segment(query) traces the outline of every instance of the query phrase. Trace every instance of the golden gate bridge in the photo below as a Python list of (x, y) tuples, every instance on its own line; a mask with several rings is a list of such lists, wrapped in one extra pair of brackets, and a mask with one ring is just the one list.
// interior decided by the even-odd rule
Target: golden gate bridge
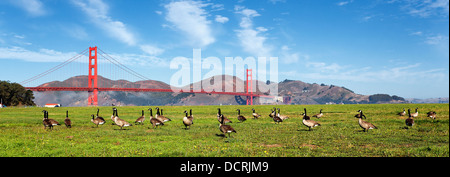
[[(131, 78), (143, 80), (152, 80), (148, 78), (124, 65), (107, 53), (96, 46), (84, 49), (83, 51), (63, 62), (41, 73), (19, 83), (29, 90), (39, 92), (62, 91), (81, 91), (88, 92), (88, 106), (98, 106), (98, 92), (106, 91), (129, 92), (162, 92), (185, 93), (215, 94), (224, 95), (234, 95), (238, 103), (242, 104), (253, 105), (253, 98), (258, 97), (270, 97), (272, 96), (258, 94), (254, 94), (252, 88), (253, 88), (252, 69), (246, 69), (246, 92), (215, 92), (217, 91), (207, 92), (202, 89), (200, 90), (191, 90), (187, 91), (179, 90), (175, 91), (168, 88), (135, 88), (131, 86), (121, 88), (117, 87), (117, 84), (112, 84), (99, 83), (99, 64), (106, 65), (101, 71), (110, 77), (117, 77), (128, 78), (123, 76), (127, 75), (129, 80)], [(63, 79), (61, 77), (67, 77), (67, 75), (82, 75), (81, 72), (85, 72), (88, 67), (88, 73), (87, 81), (82, 81), (82, 83), (70, 83), (65, 85), (51, 86), (42, 84), (34, 87), (29, 87), (29, 85), (36, 85), (43, 82), (42, 79), (51, 80)], [(114, 82), (121, 82), (118, 79)], [(99, 58), (103, 60), (100, 63)], [(85, 57), (87, 53), (89, 57)], [(246, 100), (242, 99), (242, 95)], [(86, 62), (89, 66), (86, 67)]]

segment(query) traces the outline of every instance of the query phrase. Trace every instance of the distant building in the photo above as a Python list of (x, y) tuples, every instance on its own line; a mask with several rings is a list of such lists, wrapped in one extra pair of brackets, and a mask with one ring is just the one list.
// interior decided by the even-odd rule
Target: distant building
[(46, 103), (44, 107), (61, 107), (61, 104), (53, 103), (48, 103), (47, 105)]

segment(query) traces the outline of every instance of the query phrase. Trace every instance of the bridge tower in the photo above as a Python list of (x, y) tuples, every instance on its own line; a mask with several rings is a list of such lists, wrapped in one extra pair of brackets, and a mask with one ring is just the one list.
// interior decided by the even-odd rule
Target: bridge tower
[(97, 78), (98, 74), (97, 69), (97, 46), (93, 47), (89, 47), (89, 68), (88, 83), (88, 87), (90, 91), (87, 92), (89, 92), (88, 101), (88, 106), (98, 106), (98, 85)]
[(253, 88), (252, 73), (252, 69), (247, 69), (246, 72), (247, 89), (247, 94), (250, 94), (250, 96), (247, 96), (247, 105), (253, 105)]

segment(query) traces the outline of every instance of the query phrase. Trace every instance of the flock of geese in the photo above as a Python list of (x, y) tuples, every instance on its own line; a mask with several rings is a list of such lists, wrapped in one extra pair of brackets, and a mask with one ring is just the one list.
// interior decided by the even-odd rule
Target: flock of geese
[[(152, 108), (147, 109), (150, 114), (149, 118), (152, 126), (155, 130), (158, 126), (162, 126), (167, 122), (172, 120), (164, 116), (163, 109), (156, 107), (156, 113), (154, 117)], [(230, 125), (226, 125), (233, 122), (221, 113), (221, 109), (218, 108), (217, 118), (219, 123), (219, 129), (226, 138), (227, 133), (231, 137), (231, 133), (237, 133), (235, 129)], [(367, 119), (362, 110), (358, 110), (356, 115), (354, 117), (359, 119), (358, 122), (363, 131), (367, 132), (371, 129), (379, 129), (374, 125), (362, 119)], [(120, 118), (119, 117), (117, 108), (113, 108), (113, 112), (110, 119), (113, 121), (113, 125), (118, 125), (122, 131), (124, 127), (132, 126), (134, 125)], [(418, 107), (413, 114), (409, 108), (407, 115), (405, 109), (401, 112), (396, 115), (403, 116), (409, 115), (405, 122), (408, 129), (414, 125), (414, 118), (419, 116)], [(304, 113), (302, 113), (302, 124), (308, 128), (310, 132), (313, 127), (321, 126), (321, 124), (311, 119), (311, 117), (307, 115), (307, 111), (304, 107)], [(288, 116), (280, 114), (280, 108), (276, 108), (274, 107), (269, 115), (273, 120), (275, 124), (279, 124), (289, 118)], [(62, 125), (54, 119), (48, 119), (48, 111), (43, 110), (44, 116), (43, 121), (44, 129), (48, 128), (52, 130), (54, 126)], [(194, 117), (190, 108), (189, 115), (187, 110), (183, 112), (185, 115), (182, 120), (186, 130), (190, 129), (193, 124)], [(105, 124), (106, 122), (104, 118), (99, 116), (100, 109), (98, 107), (96, 117), (93, 113), (91, 116), (91, 122), (97, 126)], [(144, 114), (144, 110), (142, 110), (142, 115), (133, 123), (143, 125), (146, 119)], [(64, 123), (67, 128), (71, 128), (72, 126), (68, 111), (66, 111), (66, 116)], [(237, 120), (241, 123), (247, 120), (245, 116), (241, 115), (240, 109), (237, 109)], [(427, 113), (427, 117), (430, 117), (434, 123), (437, 115), (435, 111), (431, 111)], [(252, 115), (253, 119), (257, 119), (261, 117), (252, 107)], [(313, 117), (319, 119), (324, 116), (321, 108), (319, 113), (312, 116)]]

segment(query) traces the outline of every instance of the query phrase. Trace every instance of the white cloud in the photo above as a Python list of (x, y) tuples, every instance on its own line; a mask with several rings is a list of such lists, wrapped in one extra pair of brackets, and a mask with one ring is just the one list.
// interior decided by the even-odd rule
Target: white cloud
[(11, 0), (12, 3), (18, 7), (23, 9), (24, 10), (29, 14), (33, 16), (41, 16), (46, 14), (46, 12), (43, 5), (41, 1), (37, 0)]
[(243, 15), (242, 16), (240, 24), (241, 29), (236, 30), (237, 36), (239, 38), (241, 45), (245, 51), (255, 56), (267, 57), (271, 57), (272, 47), (266, 44), (267, 37), (263, 36), (262, 32), (263, 33), (267, 31), (267, 28), (261, 27), (253, 28), (253, 18), (261, 15), (255, 10), (246, 8), (242, 6), (235, 6), (235, 13)]
[(150, 45), (141, 45), (140, 48), (141, 50), (150, 55), (154, 56), (162, 54), (164, 51), (164, 50), (154, 46)]
[(124, 23), (120, 21), (114, 20), (108, 15), (109, 6), (101, 0), (71, 0), (76, 5), (89, 16), (93, 23), (103, 30), (107, 32), (110, 36), (119, 40), (120, 41), (132, 46), (137, 44), (135, 35), (129, 31)]
[(342, 1), (337, 3), (338, 6), (343, 6), (353, 2), (353, 0), (349, 0), (351, 1)]
[(212, 34), (211, 26), (210, 28), (211, 21), (207, 19), (208, 14), (204, 8), (208, 5), (198, 1), (176, 1), (165, 5), (167, 12), (166, 16), (166, 20), (172, 23), (175, 27), (177, 29), (184, 33), (191, 41), (187, 42), (197, 47), (203, 47), (211, 44), (215, 42), (215, 38)]
[(0, 59), (16, 59), (33, 62), (62, 62), (76, 55), (78, 54), (74, 52), (67, 52), (67, 53), (55, 51), (50, 49), (41, 49), (38, 51), (33, 51), (20, 47), (14, 46), (12, 47), (4, 47), (0, 48)]
[(221, 23), (225, 23), (229, 21), (229, 18), (221, 16), (222, 15), (216, 15), (215, 21)]
[(447, 43), (448, 45), (449, 37), (447, 36), (439, 35), (437, 35), (433, 36), (427, 37), (426, 41), (424, 42), (430, 45), (439, 45), (445, 43)]
[(449, 13), (449, 0), (424, 0), (426, 1), (420, 0), (408, 0), (410, 1), (405, 1), (406, 3), (404, 6), (405, 9), (407, 9), (408, 13), (414, 16), (418, 16), (426, 18), (427, 17), (434, 15), (442, 15), (446, 17), (448, 17)]

